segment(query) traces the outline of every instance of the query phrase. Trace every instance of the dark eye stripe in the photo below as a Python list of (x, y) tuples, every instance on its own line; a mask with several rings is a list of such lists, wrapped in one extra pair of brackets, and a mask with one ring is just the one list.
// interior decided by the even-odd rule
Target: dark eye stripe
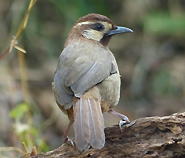
[(92, 29), (99, 31), (103, 31), (104, 29), (104, 25), (100, 23), (96, 23), (92, 25)]

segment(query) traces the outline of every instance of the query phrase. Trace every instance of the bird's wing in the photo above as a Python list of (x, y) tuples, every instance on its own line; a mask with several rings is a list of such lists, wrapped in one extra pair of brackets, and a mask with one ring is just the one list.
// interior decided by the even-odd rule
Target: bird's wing
[(85, 56), (81, 56), (76, 59), (71, 66), (64, 66), (60, 68), (57, 68), (57, 70), (55, 74), (53, 86), (54, 92), (57, 101), (61, 106), (65, 105), (65, 108), (70, 108), (72, 104), (73, 98), (73, 96), (79, 97), (84, 94), (87, 90), (95, 85), (99, 82), (101, 81), (108, 76), (108, 69), (107, 72), (102, 72), (103, 70), (101, 64), (95, 62), (91, 60), (87, 57)]
[(90, 59), (86, 56), (80, 56), (74, 61), (73, 65), (69, 68), (68, 72), (65, 77), (65, 86), (69, 87), (70, 86), (76, 97), (80, 97), (88, 90), (97, 84), (102, 81), (106, 78), (111, 74), (115, 72), (115, 67), (111, 61), (102, 62), (102, 60), (92, 61), (94, 60)]
[(65, 109), (67, 109), (71, 107), (72, 106), (73, 98), (74, 95), (73, 92), (70, 87), (66, 87), (64, 83), (64, 78), (63, 80), (62, 74), (65, 72), (61, 70), (59, 72), (58, 70), (55, 74), (54, 78), (53, 87), (54, 95), (58, 104), (60, 104), (60, 105), (65, 107)]
[[(103, 80), (116, 71), (115, 68), (114, 64), (110, 61), (102, 60), (92, 60), (88, 55), (84, 55), (76, 57), (76, 59), (72, 61), (67, 61), (72, 59), (70, 55), (69, 57), (69, 53), (63, 54), (64, 52), (60, 55), (64, 55), (60, 58), (57, 70), (55, 74), (53, 87), (56, 99), (59, 104), (63, 106), (67, 109), (71, 107), (72, 105), (74, 95), (79, 98), (87, 91), (94, 86)], [(68, 55), (67, 59), (66, 54)], [(71, 63), (73, 64), (68, 64)]]
[[(76, 97), (80, 97), (88, 90), (92, 87), (96, 85), (97, 84), (102, 81), (110, 75), (110, 68), (111, 66), (108, 67), (106, 66), (107, 64), (104, 65), (103, 63), (94, 62), (93, 65), (91, 63), (91, 67), (88, 67), (88, 71), (79, 76), (78, 80), (72, 84), (71, 83), (71, 88), (74, 93), (74, 94)], [(89, 63), (85, 62), (83, 65), (83, 67), (87, 67), (88, 64), (89, 66)], [(78, 67), (76, 67), (75, 69), (74, 67), (74, 72), (79, 71)]]

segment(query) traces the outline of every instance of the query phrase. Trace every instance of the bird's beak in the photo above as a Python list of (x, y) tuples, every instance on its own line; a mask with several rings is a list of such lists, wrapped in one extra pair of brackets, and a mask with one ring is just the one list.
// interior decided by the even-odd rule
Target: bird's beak
[(116, 34), (123, 33), (127, 33), (132, 32), (134, 31), (130, 29), (125, 27), (117, 26), (116, 25), (115, 29), (109, 30), (106, 34), (110, 36)]

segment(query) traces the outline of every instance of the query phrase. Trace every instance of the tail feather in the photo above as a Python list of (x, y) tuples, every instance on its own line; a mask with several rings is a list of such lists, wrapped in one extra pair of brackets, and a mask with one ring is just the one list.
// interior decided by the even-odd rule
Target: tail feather
[(81, 99), (79, 100), (78, 100), (74, 106), (74, 113), (75, 117), (74, 122), (75, 140), (75, 143), (77, 147), (80, 150), (78, 151), (83, 151), (89, 148), (90, 147), (89, 143), (90, 137), (89, 126), (89, 122), (88, 118), (89, 118), (87, 115), (86, 111), (88, 111), (88, 107), (86, 106), (83, 107), (84, 103), (86, 105), (87, 103)]
[(75, 138), (75, 142), (77, 147), (79, 151), (83, 151), (87, 149), (91, 146), (94, 148), (99, 149), (100, 149), (104, 146), (105, 142), (104, 125), (103, 116), (101, 110), (100, 102), (96, 99), (92, 98), (87, 98), (84, 96), (83, 96), (74, 104), (73, 109), (74, 107), (74, 124)]
[(88, 102), (90, 113), (89, 118), (90, 116), (90, 126), (91, 130), (90, 139), (90, 144), (93, 148), (97, 149), (101, 149), (104, 146), (105, 142), (104, 127), (104, 123), (103, 116), (101, 110), (101, 106), (99, 102), (94, 100), (95, 99), (89, 99), (88, 97)]

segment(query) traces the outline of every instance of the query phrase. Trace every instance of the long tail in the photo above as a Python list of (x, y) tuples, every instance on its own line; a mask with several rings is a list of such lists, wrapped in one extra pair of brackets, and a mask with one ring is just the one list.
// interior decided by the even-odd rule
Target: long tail
[(104, 125), (103, 114), (102, 116), (101, 106), (99, 100), (92, 97), (86, 97), (85, 95), (76, 101), (77, 102), (73, 105), (74, 111), (74, 123), (75, 139), (75, 143), (78, 150), (82, 152), (83, 151), (87, 149), (91, 146), (96, 149), (100, 149), (104, 146), (105, 142)]

